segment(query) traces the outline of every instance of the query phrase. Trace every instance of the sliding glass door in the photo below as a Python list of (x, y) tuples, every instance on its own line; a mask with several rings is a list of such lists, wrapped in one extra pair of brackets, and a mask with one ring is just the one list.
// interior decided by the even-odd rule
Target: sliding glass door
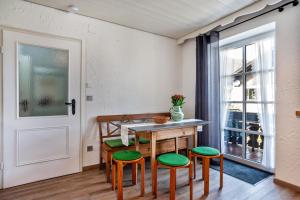
[(269, 33), (241, 41), (232, 43), (220, 48), (220, 88), (221, 106), (222, 150), (226, 157), (265, 168), (271, 171), (274, 167), (274, 152), (275, 120), (274, 101), (275, 81), (274, 42), (274, 33)]

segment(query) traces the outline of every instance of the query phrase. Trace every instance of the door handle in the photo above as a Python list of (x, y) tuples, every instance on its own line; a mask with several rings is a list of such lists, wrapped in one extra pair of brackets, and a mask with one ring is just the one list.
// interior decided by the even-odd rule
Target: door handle
[(65, 102), (65, 105), (71, 106), (72, 108), (72, 115), (75, 115), (76, 106), (76, 102), (75, 99), (72, 99), (71, 102)]

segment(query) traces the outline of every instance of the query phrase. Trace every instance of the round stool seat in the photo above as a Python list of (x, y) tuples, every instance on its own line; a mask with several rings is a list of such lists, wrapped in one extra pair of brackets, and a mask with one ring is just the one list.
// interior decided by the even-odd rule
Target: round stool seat
[(118, 151), (114, 153), (113, 153), (112, 157), (116, 160), (125, 161), (129, 161), (136, 160), (142, 157), (142, 154), (140, 152), (132, 150), (124, 150), (122, 151)]
[(161, 155), (156, 159), (162, 164), (168, 166), (176, 167), (183, 166), (187, 165), (189, 163), (189, 159), (186, 156), (174, 153), (169, 153)]
[(192, 149), (192, 151), (193, 153), (202, 155), (207, 156), (215, 156), (220, 154), (220, 151), (217, 149), (209, 147), (203, 146), (199, 147), (197, 147)]

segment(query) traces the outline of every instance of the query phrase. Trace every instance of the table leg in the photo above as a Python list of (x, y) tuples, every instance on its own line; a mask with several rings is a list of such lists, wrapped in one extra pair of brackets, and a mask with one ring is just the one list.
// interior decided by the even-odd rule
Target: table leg
[[(138, 169), (137, 164), (133, 164), (132, 167), (132, 184), (135, 185), (136, 185), (137, 181), (137, 179)], [(137, 133), (135, 136), (135, 143), (136, 151), (139, 151), (140, 149), (139, 135)]]
[[(197, 127), (194, 127), (193, 143), (193, 148), (197, 147), (197, 137), (198, 139), (197, 134)], [(197, 165), (197, 157), (195, 156), (193, 161), (194, 165), (194, 179), (196, 179), (196, 175)], [(203, 163), (202, 164), (203, 166)]]
[(194, 127), (194, 133), (193, 137), (194, 135), (193, 140), (193, 147), (197, 147), (197, 127)]
[(140, 162), (141, 166), (141, 195), (143, 198), (145, 191), (145, 161), (143, 157)]
[(139, 140), (139, 135), (136, 134), (135, 139), (135, 143), (136, 151), (139, 151), (140, 147), (139, 149), (139, 143), (140, 145)]
[(154, 196), (155, 192), (155, 182), (157, 175), (155, 168), (156, 154), (156, 134), (154, 131), (151, 135), (150, 145), (151, 147), (151, 166), (152, 182), (152, 193)]
[(179, 148), (178, 143), (178, 137), (175, 137), (175, 151), (177, 155), (178, 153), (178, 146)]

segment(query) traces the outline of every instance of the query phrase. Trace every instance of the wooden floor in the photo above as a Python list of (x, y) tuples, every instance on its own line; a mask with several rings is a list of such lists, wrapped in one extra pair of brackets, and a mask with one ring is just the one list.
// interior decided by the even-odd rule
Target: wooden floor
[[(31, 200), (33, 199), (44, 200), (112, 200), (116, 199), (116, 192), (111, 191), (111, 185), (105, 182), (104, 172), (96, 169), (91, 170), (80, 173), (38, 182), (16, 187), (3, 190), (0, 190), (0, 200)], [(239, 200), (250, 199), (257, 200), (261, 199), (266, 200), (279, 200), (300, 199), (300, 194), (291, 190), (274, 184), (272, 177), (261, 182), (255, 186), (249, 184), (224, 174), (224, 187), (220, 192), (218, 188), (219, 180), (218, 171), (210, 169), (210, 193), (207, 197), (203, 196), (203, 182), (199, 176), (197, 178), (194, 182), (194, 199), (210, 199), (214, 200), (218, 199), (227, 200)], [(144, 198), (138, 197), (139, 193), (139, 184), (135, 186), (129, 186), (131, 185), (129, 168), (125, 173), (124, 187), (124, 199), (132, 200), (135, 199), (153, 199), (151, 193), (151, 184), (149, 162), (146, 169), (146, 195)], [(189, 195), (187, 169), (178, 170), (177, 177), (177, 188), (176, 199), (188, 199)], [(169, 175), (169, 171), (165, 169), (159, 169), (158, 196), (158, 200), (168, 199)], [(198, 174), (196, 174), (201, 176), (201, 172), (200, 165), (198, 165)]]
[[(236, 156), (242, 158), (243, 156), (243, 149), (242, 145), (236, 144), (232, 144), (228, 143), (224, 145), (224, 152), (227, 154)], [(263, 150), (255, 148), (254, 151), (253, 151), (251, 147), (247, 146), (246, 151), (246, 159), (252, 161), (256, 162), (261, 163), (263, 156)]]

